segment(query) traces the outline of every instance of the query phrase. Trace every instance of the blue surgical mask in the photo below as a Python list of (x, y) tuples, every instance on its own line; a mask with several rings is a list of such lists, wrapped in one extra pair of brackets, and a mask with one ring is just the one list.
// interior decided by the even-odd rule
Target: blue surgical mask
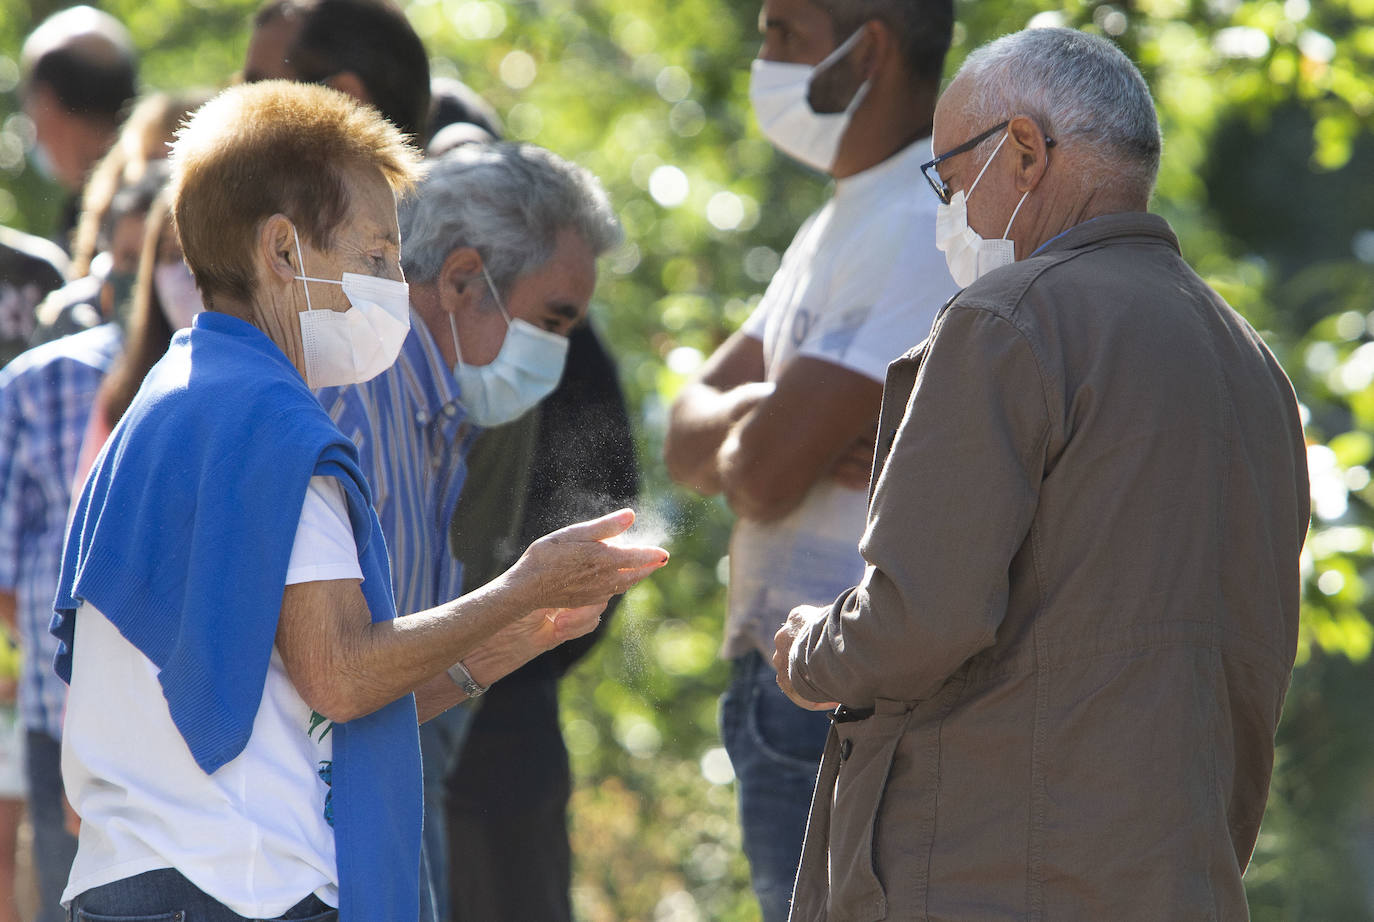
[(507, 325), (507, 332), (497, 356), (487, 365), (474, 366), (463, 362), (454, 317), (449, 315), (452, 336), (458, 360), (452, 372), (460, 388), (460, 396), (471, 420), (482, 427), (496, 426), (519, 418), (552, 392), (561, 378), (568, 349), (568, 338), (539, 328), (523, 320), (510, 317), (484, 265), (481, 272)]

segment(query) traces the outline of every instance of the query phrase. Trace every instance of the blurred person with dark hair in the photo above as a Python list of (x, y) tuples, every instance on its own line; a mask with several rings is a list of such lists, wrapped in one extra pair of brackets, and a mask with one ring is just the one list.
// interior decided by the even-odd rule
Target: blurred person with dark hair
[(205, 90), (152, 92), (139, 99), (122, 126), (117, 141), (93, 169), (82, 196), (81, 213), (72, 245), (72, 273), (74, 277), (85, 276), (90, 270), (92, 259), (101, 251), (100, 242), (108, 211), (115, 196), (122, 190), (140, 182), (150, 163), (165, 160), (177, 129), (189, 114), (207, 101), (212, 94)]
[(39, 305), (29, 343), (36, 345), (113, 319), (124, 322), (143, 237), (142, 219), (166, 174), (165, 158), (176, 128), (189, 113), (209, 98), (208, 91), (152, 92), (138, 102), (121, 129), (117, 141), (94, 168), (82, 196), (82, 212), (74, 237), (71, 265), (72, 282)]
[(857, 551), (886, 365), (927, 335), (938, 308), (954, 290), (933, 239), (934, 206), (912, 193), (923, 181), (919, 166), (929, 155), (932, 114), (953, 26), (953, 0), (763, 0), (758, 22), (764, 40), (751, 69), (750, 98), (761, 131), (780, 152), (835, 179), (832, 198), (798, 230), (755, 313), (709, 359), (672, 405), (664, 455), (672, 479), (705, 495), (723, 493), (737, 517), (729, 549), (729, 596), (723, 655), (732, 662), (732, 681), (721, 702), (721, 735), (735, 770), (744, 848), (765, 922), (781, 922), (787, 914), (815, 778), (829, 724), (827, 716), (798, 708), (779, 691), (771, 663), (774, 634), (796, 603), (829, 600), (862, 577), (863, 562)]
[(114, 143), (127, 107), (137, 93), (137, 59), (132, 39), (123, 25), (106, 13), (84, 5), (64, 9), (45, 20), (27, 37), (21, 52), (21, 93), (23, 110), (35, 127), (35, 144), (32, 154), (39, 170), (57, 181), (70, 195), (59, 230), (58, 243), (65, 248), (78, 217), (81, 192), (93, 167)]
[(422, 149), (428, 136), (427, 125), (430, 102), (430, 79), (427, 52), (402, 10), (390, 0), (270, 0), (257, 11), (242, 78), (247, 82), (273, 78), (325, 84), (371, 105)]
[[(428, 134), (425, 144), (426, 156), (438, 157), (462, 143), (489, 143), (500, 139), (503, 134), (503, 126), (499, 115), (491, 104), (463, 81), (448, 77), (434, 77), (431, 82), (431, 99), (428, 118)], [(447, 138), (441, 137), (447, 131)]]
[(67, 256), (56, 243), (0, 225), (0, 366), (9, 362), (27, 347), (35, 329), (37, 305), (50, 293), (62, 287), (67, 281), (70, 264)]
[(124, 330), (127, 323), (146, 229), (145, 222), (148, 211), (166, 182), (168, 171), (165, 161), (152, 161), (141, 173), (138, 179), (121, 186), (111, 197), (95, 240), (97, 252), (89, 273), (68, 283), (45, 298), (36, 309), (31, 344), (37, 346), (111, 321)]

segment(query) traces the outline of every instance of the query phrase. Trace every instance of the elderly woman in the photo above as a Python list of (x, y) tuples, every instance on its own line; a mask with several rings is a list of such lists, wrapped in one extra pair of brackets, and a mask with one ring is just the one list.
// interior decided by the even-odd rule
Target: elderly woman
[(173, 209), (182, 247), (207, 307), (149, 375), (92, 469), (74, 513), (57, 600), (56, 630), (66, 643), (57, 668), (70, 683), (63, 776), (82, 823), (78, 854), (65, 896), (76, 918), (406, 920), (417, 918), (421, 799), (416, 723), (463, 699), (469, 678), (459, 661), (488, 681), (557, 643), (591, 629), (603, 604), (667, 561), (665, 551), (609, 544), (634, 519), (628, 510), (562, 530), (533, 544), (510, 570), (484, 588), (433, 609), (396, 620), (385, 548), (355, 447), (325, 414), (309, 388), (365, 381), (392, 363), (408, 329), (407, 287), (401, 279), (395, 199), (413, 180), (416, 161), (398, 132), (369, 109), (325, 87), (269, 82), (231, 88), (198, 111), (173, 148)]

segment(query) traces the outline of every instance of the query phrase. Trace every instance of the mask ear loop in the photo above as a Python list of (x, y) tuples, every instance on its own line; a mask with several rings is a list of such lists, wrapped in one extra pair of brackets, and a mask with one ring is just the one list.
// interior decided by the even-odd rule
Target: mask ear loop
[[(502, 300), (490, 276), (484, 262), (481, 266), (481, 271), (497, 306), (508, 326), (512, 325), (512, 320), (504, 305)], [(456, 354), (459, 363), (464, 364), (459, 343), (454, 314), (449, 312), (448, 318)]]
[(298, 233), (293, 222), (293, 235), (298, 255), (298, 260), (300, 267), (300, 274), (296, 278), (303, 281), (303, 286), (307, 303), (307, 311), (313, 310), (309, 293), (307, 277), (304, 274), (303, 254)]
[[(809, 101), (810, 88), (816, 77), (844, 57), (855, 47), (862, 37), (864, 30), (864, 25), (860, 25), (848, 38), (817, 64), (813, 67), (807, 81), (808, 93), (808, 106), (812, 105)], [(867, 94), (870, 87), (870, 81), (865, 78), (844, 110), (846, 115), (851, 116), (862, 103)]]
[(512, 319), (505, 307), (503, 301), (494, 284), (490, 276), (485, 263), (481, 264), (481, 270), (491, 293), (500, 312), (509, 326), (512, 322)]
[(1029, 194), (1030, 190), (1027, 190), (1021, 198), (1013, 212), (1003, 236), (1003, 239), (1008, 239), (1011, 227), (1016, 217)]
[(1000, 150), (1009, 135), (1004, 133), (985, 164), (979, 173), (974, 182), (969, 188), (965, 196), (965, 201), (969, 198), (984, 174), (991, 164)]

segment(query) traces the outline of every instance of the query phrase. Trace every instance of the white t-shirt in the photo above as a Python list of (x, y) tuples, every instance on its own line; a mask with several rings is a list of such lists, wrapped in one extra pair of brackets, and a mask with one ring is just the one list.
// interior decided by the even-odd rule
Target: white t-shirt
[[(313, 892), (332, 907), (338, 903), (334, 834), (323, 813), (329, 787), (320, 772), (332, 762), (331, 723), (314, 713), (295, 691), (275, 646), (249, 742), (240, 755), (209, 776), (199, 768), (172, 720), (158, 680), (158, 669), (95, 608), (83, 603), (76, 620), (72, 673), (63, 737), (62, 770), (67, 796), (82, 820), (77, 852), (62, 902), (95, 887), (156, 869), (174, 867), (199, 888), (240, 915), (258, 919), (278, 916)], [(342, 489), (333, 477), (313, 477), (304, 501), (285, 583), (363, 578)]]
[[(813, 356), (883, 382), (888, 364), (925, 339), (940, 308), (957, 290), (933, 238), (937, 200), (918, 168), (931, 155), (928, 139), (916, 142), (872, 169), (837, 181), (833, 197), (799, 229), (757, 309), (744, 324), (743, 332), (762, 341), (766, 380), (776, 381), (794, 357)], [(755, 648), (771, 659), (774, 635), (795, 605), (827, 604), (860, 581), (865, 566), (856, 548), (866, 522), (866, 494), (821, 479), (791, 514), (771, 523), (738, 519), (731, 539), (729, 609), (723, 655), (733, 659)]]

